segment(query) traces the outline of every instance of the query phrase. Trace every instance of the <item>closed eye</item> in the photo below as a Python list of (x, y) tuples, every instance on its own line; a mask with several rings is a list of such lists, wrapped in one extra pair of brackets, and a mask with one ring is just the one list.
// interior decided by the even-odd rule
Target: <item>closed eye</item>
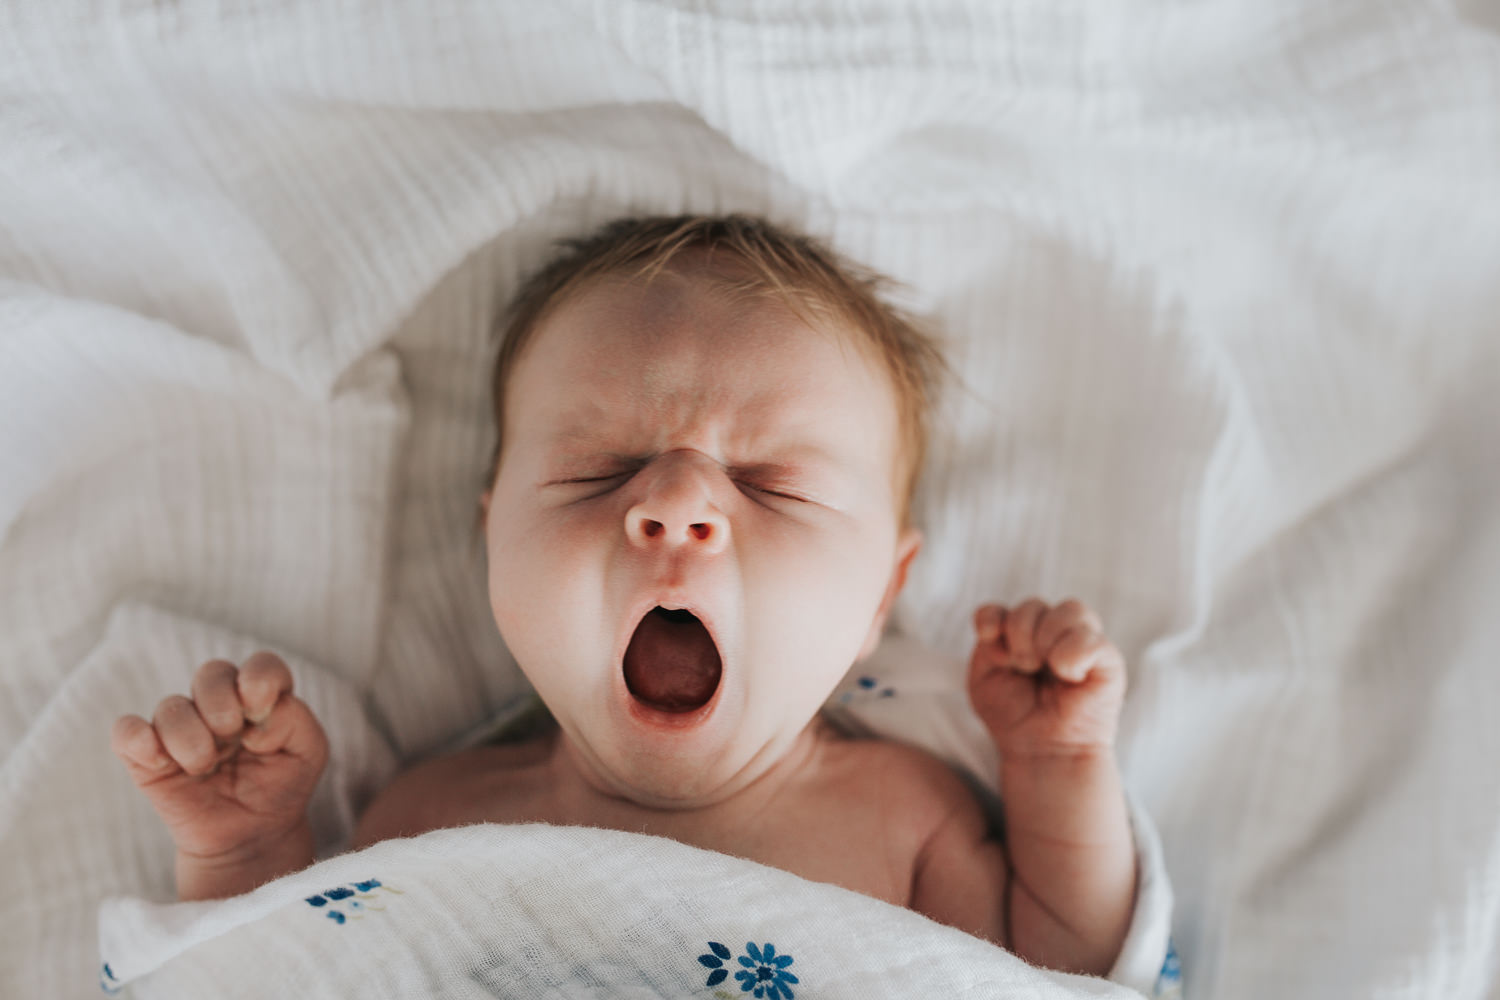
[(561, 484), (578, 484), (604, 482), (624, 477), (630, 474), (622, 472), (602, 476), (573, 478), (557, 481)]
[(748, 490), (760, 494), (803, 503), (810, 502), (806, 497), (765, 486), (742, 482), (738, 484), (742, 490)]
[(626, 481), (633, 475), (633, 471), (622, 471), (603, 475), (576, 477), (555, 480), (547, 485), (564, 488), (573, 487), (592, 487), (582, 498), (587, 499), (605, 495)]

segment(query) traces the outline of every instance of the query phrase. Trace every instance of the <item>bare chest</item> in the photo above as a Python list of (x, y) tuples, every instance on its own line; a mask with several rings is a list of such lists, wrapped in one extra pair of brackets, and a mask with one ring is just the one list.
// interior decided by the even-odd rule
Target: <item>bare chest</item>
[(447, 778), (448, 787), (429, 787), (424, 826), (432, 828), (475, 822), (587, 825), (656, 835), (785, 870), (809, 880), (833, 884), (901, 906), (910, 905), (917, 858), (923, 842), (923, 817), (903, 815), (877, 782), (839, 768), (798, 783), (750, 812), (735, 803), (695, 810), (658, 810), (572, 788), (559, 788), (543, 762), (496, 758), (489, 765)]

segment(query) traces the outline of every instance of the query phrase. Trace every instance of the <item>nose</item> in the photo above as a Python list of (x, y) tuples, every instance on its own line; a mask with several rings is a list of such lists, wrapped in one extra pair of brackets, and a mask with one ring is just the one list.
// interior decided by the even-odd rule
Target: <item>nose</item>
[(645, 472), (645, 493), (627, 512), (625, 528), (629, 541), (637, 547), (673, 549), (689, 547), (705, 556), (723, 551), (729, 540), (729, 521), (712, 503), (713, 476), (721, 475), (718, 465), (703, 455), (673, 452), (658, 457)]

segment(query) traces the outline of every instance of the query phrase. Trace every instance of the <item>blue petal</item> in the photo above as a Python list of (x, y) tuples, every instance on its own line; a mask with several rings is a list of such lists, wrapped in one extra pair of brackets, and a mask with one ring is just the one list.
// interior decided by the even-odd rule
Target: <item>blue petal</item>
[(776, 976), (778, 982), (787, 983), (785, 982), (796, 983), (800, 982), (796, 975), (785, 971), (777, 971)]
[(732, 953), (730, 949), (721, 943), (711, 941), (707, 943), (713, 953), (722, 959), (727, 960), (731, 957)]
[(700, 955), (697, 960), (706, 967), (713, 969), (719, 969), (722, 965), (722, 961), (717, 957), (713, 955)]
[(711, 973), (708, 978), (705, 984), (708, 987), (715, 986), (727, 978), (728, 974), (727, 970), (721, 968)]
[(753, 942), (747, 942), (746, 949), (750, 957), (757, 963), (763, 962), (762, 953)]
[(310, 905), (316, 907), (321, 907), (327, 903), (327, 899), (321, 895), (315, 895), (310, 897), (307, 897), (305, 901)]
[(354, 895), (354, 891), (341, 887), (329, 890), (327, 890), (322, 894), (332, 900), (341, 900)]
[(745, 956), (739, 956), (737, 960), (744, 968), (753, 969), (757, 967), (759, 963)]
[(774, 964), (783, 969), (792, 964), (794, 960), (793, 957), (787, 954), (786, 954), (775, 957)]
[(773, 944), (768, 942), (763, 947), (763, 954), (762, 961), (766, 963), (772, 963), (775, 959), (775, 949)]
[(735, 978), (742, 983), (742, 990), (748, 991), (757, 980), (757, 976), (753, 973), (742, 971), (735, 973)]

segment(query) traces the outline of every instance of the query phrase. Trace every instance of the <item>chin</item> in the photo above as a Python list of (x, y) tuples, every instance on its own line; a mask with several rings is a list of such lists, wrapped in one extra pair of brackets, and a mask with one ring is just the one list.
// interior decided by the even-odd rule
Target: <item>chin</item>
[(689, 713), (667, 713), (638, 703), (627, 694), (616, 702), (608, 723), (590, 732), (589, 757), (612, 793), (643, 806), (671, 810), (700, 808), (720, 802), (739, 791), (775, 761), (767, 758), (775, 733), (758, 742), (746, 731), (742, 697), (722, 686), (709, 703)]

